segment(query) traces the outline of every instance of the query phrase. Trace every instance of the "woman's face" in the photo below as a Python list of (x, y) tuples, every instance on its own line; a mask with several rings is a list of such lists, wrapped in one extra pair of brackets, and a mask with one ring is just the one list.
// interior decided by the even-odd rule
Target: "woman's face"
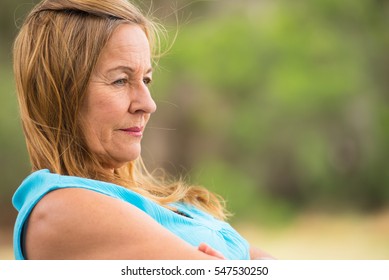
[(90, 80), (87, 90), (85, 102), (81, 108), (82, 126), (89, 151), (98, 155), (103, 166), (110, 169), (119, 167), (128, 162), (136, 159), (140, 155), (142, 134), (151, 114), (156, 110), (156, 106), (149, 92), (148, 85), (151, 81), (152, 75), (149, 42), (144, 32), (139, 26), (127, 24), (121, 24), (114, 32), (102, 51)]

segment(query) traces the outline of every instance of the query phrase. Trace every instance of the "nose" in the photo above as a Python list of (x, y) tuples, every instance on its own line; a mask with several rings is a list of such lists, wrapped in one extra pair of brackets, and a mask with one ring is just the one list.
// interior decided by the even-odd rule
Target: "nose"
[(150, 93), (149, 89), (146, 85), (142, 83), (142, 84), (137, 87), (137, 88), (132, 90), (130, 107), (129, 110), (130, 113), (136, 113), (140, 112), (150, 114), (155, 112), (157, 107)]

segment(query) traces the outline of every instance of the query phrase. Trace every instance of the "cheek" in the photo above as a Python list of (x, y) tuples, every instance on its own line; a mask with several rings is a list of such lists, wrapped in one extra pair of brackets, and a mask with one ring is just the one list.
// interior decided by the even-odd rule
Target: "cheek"
[(111, 103), (105, 102), (98, 102), (100, 103), (90, 104), (87, 110), (85, 110), (82, 119), (82, 127), (88, 148), (94, 151), (99, 150), (101, 145), (109, 141), (109, 140), (112, 135), (112, 131), (116, 128), (116, 124), (120, 118), (121, 111), (118, 106), (113, 106), (112, 101)]
[(82, 131), (84, 135), (86, 145), (90, 151), (95, 152), (101, 149), (102, 135), (102, 131), (101, 127), (97, 126), (98, 122), (94, 122), (91, 116), (86, 116), (83, 120), (81, 127)]
[(145, 124), (147, 124), (150, 118), (150, 114), (145, 114), (144, 117)]
[(101, 99), (97, 102), (95, 102), (89, 106), (89, 113), (87, 118), (89, 121), (91, 123), (98, 128), (102, 128), (108, 126), (114, 126), (116, 122), (120, 121), (127, 112), (127, 101), (122, 98), (115, 98), (109, 98)]

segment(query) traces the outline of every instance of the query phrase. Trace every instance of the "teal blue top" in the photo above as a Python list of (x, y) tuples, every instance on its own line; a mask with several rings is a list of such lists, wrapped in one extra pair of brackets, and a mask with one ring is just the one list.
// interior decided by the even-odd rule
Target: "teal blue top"
[(30, 214), (33, 208), (40, 200), (45, 195), (51, 191), (64, 188), (81, 188), (97, 192), (123, 201), (132, 204), (152, 217), (153, 219), (176, 235), (190, 244), (197, 247), (202, 242), (206, 243), (223, 254), (228, 259), (249, 259), (249, 246), (246, 240), (241, 237), (228, 223), (221, 221), (191, 205), (180, 203), (173, 204), (179, 211), (187, 215), (188, 217), (178, 214), (159, 205), (147, 198), (135, 192), (120, 186), (114, 184), (83, 178), (70, 176), (66, 176), (50, 173), (49, 170), (40, 170), (33, 173), (24, 180), (13, 196), (13, 205), (19, 211), (14, 228), (14, 253), (16, 259), (25, 259), (23, 252), (23, 229)]

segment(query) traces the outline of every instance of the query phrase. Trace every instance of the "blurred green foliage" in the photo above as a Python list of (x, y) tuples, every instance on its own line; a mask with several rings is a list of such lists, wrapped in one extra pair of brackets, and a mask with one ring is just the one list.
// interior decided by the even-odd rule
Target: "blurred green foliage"
[[(170, 159), (174, 166), (181, 164), (190, 171), (195, 182), (199, 181), (225, 196), (234, 212), (273, 217), (274, 209), (284, 209), (285, 215), (293, 209), (313, 208), (337, 211), (341, 209), (376, 210), (387, 205), (389, 200), (388, 143), (388, 51), (388, 3), (381, 1), (301, 1), (243, 1), (230, 6), (216, 16), (203, 18), (181, 28), (170, 55), (164, 58), (160, 63), (164, 69), (157, 76), (157, 85), (162, 79), (165, 87), (155, 88), (155, 97), (175, 103), (181, 110), (179, 120), (185, 119), (185, 125), (178, 125), (176, 120), (171, 121), (173, 127), (178, 127), (177, 134), (183, 133), (186, 138), (175, 141), (174, 134), (168, 142), (173, 144), (169, 154), (177, 154)], [(189, 156), (178, 163), (174, 158), (182, 158), (182, 153)], [(167, 120), (163, 116), (159, 126), (163, 127)], [(222, 1), (213, 4), (222, 9)], [(170, 111), (171, 107), (163, 105), (163, 110)]]
[[(389, 96), (389, 32), (389, 2), (377, 0), (297, 0), (227, 1), (177, 1), (179, 25), (169, 18), (165, 20), (173, 38), (176, 31), (178, 36), (170, 52), (161, 59), (154, 75), (153, 94), (159, 109), (153, 116), (144, 143), (144, 156), (149, 166), (162, 166), (174, 174), (184, 171), (188, 173), (192, 182), (203, 184), (225, 197), (231, 210), (238, 217), (271, 221), (277, 221), (305, 208), (331, 210), (350, 209), (364, 211), (381, 209), (389, 204), (389, 112), (388, 108)], [(1, 57), (5, 57), (6, 63), (1, 64), (1, 163), (3, 180), (2, 196), (8, 199), (28, 170), (28, 162), (18, 120), (10, 65), (9, 42), (1, 42)], [(153, 1), (157, 17), (170, 13), (166, 1)], [(6, 14), (13, 14), (19, 1), (5, 1)], [(10, 41), (15, 29), (9, 26), (3, 37)], [(8, 17), (3, 27), (15, 22)]]

